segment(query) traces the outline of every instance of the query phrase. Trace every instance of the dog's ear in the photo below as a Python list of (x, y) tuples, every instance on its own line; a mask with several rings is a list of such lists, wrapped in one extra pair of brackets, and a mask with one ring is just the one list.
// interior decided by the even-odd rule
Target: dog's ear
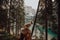
[(31, 24), (27, 24), (28, 27), (32, 25)]
[(31, 23), (32, 24), (33, 24), (32, 20)]

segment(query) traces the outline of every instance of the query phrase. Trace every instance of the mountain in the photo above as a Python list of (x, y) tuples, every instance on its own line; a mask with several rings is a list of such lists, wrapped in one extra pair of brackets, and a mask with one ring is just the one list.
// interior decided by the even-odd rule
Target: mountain
[(24, 6), (25, 10), (24, 13), (25, 11), (25, 22), (29, 22), (29, 21), (33, 20), (34, 17), (36, 13), (35, 9), (34, 9), (30, 6), (25, 6), (27, 5)]
[(32, 16), (34, 16), (36, 12), (35, 9), (34, 9), (30, 6), (24, 6), (25, 8), (25, 15)]

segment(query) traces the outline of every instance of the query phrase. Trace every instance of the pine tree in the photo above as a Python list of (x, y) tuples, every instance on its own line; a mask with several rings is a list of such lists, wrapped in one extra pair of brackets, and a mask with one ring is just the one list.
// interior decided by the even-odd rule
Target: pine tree
[(4, 29), (5, 27), (5, 30), (10, 34), (13, 30), (13, 34), (15, 29), (16, 34), (15, 32), (16, 35), (18, 31), (19, 33), (20, 28), (24, 25), (24, 18), (25, 20), (24, 16), (25, 12), (24, 14), (24, 1), (22, 0), (0, 0), (0, 24), (1, 24)]

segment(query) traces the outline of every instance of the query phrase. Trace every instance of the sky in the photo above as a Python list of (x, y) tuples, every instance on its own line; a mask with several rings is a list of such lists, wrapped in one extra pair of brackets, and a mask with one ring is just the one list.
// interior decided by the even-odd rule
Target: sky
[(37, 9), (38, 3), (39, 0), (24, 0), (24, 4), (28, 6), (30, 6), (34, 9)]

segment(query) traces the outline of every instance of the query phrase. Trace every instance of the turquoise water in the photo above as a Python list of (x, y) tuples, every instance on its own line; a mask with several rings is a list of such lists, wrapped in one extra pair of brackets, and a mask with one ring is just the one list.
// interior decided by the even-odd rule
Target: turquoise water
[[(57, 34), (53, 32), (49, 29), (48, 30), (48, 34), (52, 36), (53, 37), (57, 37)], [(40, 32), (44, 32), (46, 30), (41, 27), (43, 26), (37, 26), (39, 25), (36, 26), (37, 28)]]
[[(41, 32), (45, 32), (45, 29), (41, 28), (44, 27), (40, 25), (36, 25), (36, 28)], [(52, 36), (53, 37), (57, 37), (57, 34), (53, 32), (49, 29), (48, 30), (48, 34)], [(32, 30), (32, 27), (29, 29)], [(28, 21), (27, 19), (26, 24)]]
[(57, 37), (57, 34), (48, 29), (48, 34), (52, 35), (53, 37)]

